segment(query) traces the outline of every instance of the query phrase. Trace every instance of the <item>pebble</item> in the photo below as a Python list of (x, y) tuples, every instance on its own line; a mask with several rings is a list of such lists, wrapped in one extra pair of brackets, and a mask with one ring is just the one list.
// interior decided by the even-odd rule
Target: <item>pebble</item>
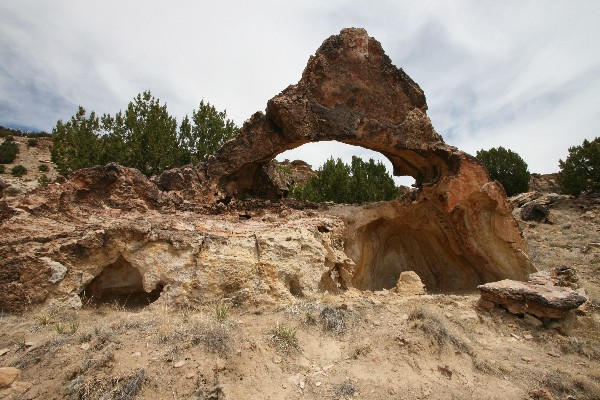
[(277, 364), (281, 363), (282, 362), (282, 358), (279, 356), (275, 356), (273, 360), (274, 363)]
[(530, 357), (526, 356), (522, 356), (521, 359), (522, 361), (527, 362), (528, 362), (528, 363), (533, 361), (534, 360)]
[(8, 348), (2, 348), (4, 349), (0, 349), (0, 356), (2, 356), (10, 352), (10, 349)]
[(141, 357), (142, 353), (138, 351), (139, 352), (136, 352), (132, 353), (132, 356), (139, 357)]
[(322, 382), (318, 381), (320, 382), (316, 382), (315, 385), (316, 386), (318, 387), (322, 385)]
[(524, 334), (524, 339), (528, 340), (532, 340), (533, 338), (534, 337), (530, 334)]
[(85, 343), (81, 344), (80, 348), (83, 350), (88, 350), (90, 348), (90, 344), (88, 343)]
[(173, 367), (176, 368), (180, 368), (187, 364), (188, 363), (184, 360), (181, 360), (174, 363)]
[(191, 379), (195, 377), (196, 375), (195, 373), (191, 372), (189, 373), (187, 373), (185, 377), (187, 378), (185, 379)]

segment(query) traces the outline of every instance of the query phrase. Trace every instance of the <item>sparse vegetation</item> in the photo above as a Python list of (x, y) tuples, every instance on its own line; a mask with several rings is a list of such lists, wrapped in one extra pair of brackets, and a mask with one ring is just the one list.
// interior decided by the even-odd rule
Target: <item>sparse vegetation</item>
[(588, 190), (600, 190), (600, 136), (591, 141), (584, 140), (582, 144), (578, 146), (569, 147), (569, 155), (565, 161), (559, 160), (560, 171), (557, 178), (560, 186), (563, 193), (578, 196), (582, 192)]
[(288, 325), (277, 322), (274, 328), (269, 332), (267, 336), (270, 342), (280, 351), (284, 353), (290, 353), (299, 352), (300, 349), (297, 337), (296, 338), (297, 329)]
[(476, 157), (487, 169), (490, 175), (490, 179), (498, 181), (502, 184), (508, 196), (528, 191), (530, 175), (527, 164), (518, 154), (510, 150), (500, 147), (487, 150), (481, 150), (477, 152)]
[(38, 144), (38, 140), (35, 138), (29, 138), (27, 141), (27, 145), (30, 147), (36, 147)]
[(334, 399), (340, 399), (349, 398), (353, 397), (358, 390), (351, 381), (347, 380), (346, 380), (335, 388), (334, 397)]
[(347, 326), (347, 312), (343, 310), (329, 307), (325, 307), (319, 315), (322, 323), (322, 327), (324, 331), (331, 332), (335, 334), (342, 334), (346, 332)]
[(53, 181), (47, 176), (48, 175), (43, 174), (42, 175), (38, 177), (38, 182), (39, 186), (44, 187), (45, 187)]
[(409, 313), (408, 320), (414, 322), (416, 327), (420, 328), (420, 329), (434, 340), (438, 347), (439, 354), (445, 346), (450, 345), (454, 346), (456, 349), (468, 354), (472, 354), (472, 347), (460, 336), (451, 331), (444, 320), (439, 314), (424, 307), (416, 307)]
[(79, 326), (77, 323), (73, 322), (65, 323), (59, 322), (54, 325), (56, 332), (60, 334), (73, 335), (77, 332)]
[(0, 164), (8, 164), (13, 163), (17, 156), (19, 152), (19, 148), (18, 144), (14, 142), (12, 136), (8, 136), (0, 145)]
[(27, 173), (27, 169), (22, 165), (15, 165), (11, 170), (11, 174), (16, 177), (21, 177)]
[(221, 322), (226, 320), (229, 316), (231, 310), (231, 306), (229, 304), (221, 302), (216, 305), (215, 308), (214, 314), (216, 319)]
[(39, 166), (38, 164), (38, 171), (43, 172), (48, 172), (49, 170), (49, 169), (48, 165), (44, 164), (40, 164)]

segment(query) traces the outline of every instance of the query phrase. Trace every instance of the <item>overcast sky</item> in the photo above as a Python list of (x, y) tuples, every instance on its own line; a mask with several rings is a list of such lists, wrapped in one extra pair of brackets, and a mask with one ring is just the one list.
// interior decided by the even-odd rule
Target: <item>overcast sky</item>
[[(448, 143), (473, 154), (480, 149), (503, 146), (521, 154), (532, 172), (550, 173), (558, 170), (558, 159), (567, 157), (567, 148), (600, 135), (600, 1), (523, 1), (334, 1), (170, 1), (0, 0), (0, 125), (50, 131), (58, 119), (68, 120), (81, 104), (89, 111), (114, 114), (145, 89), (168, 104), (169, 112), (179, 118), (192, 112), (203, 98), (228, 114), (239, 126), (255, 111), (264, 110), (269, 99), (299, 79), (308, 59), (326, 38), (346, 27), (363, 27), (379, 41), (396, 66), (403, 68), (425, 91), (433, 125)], [(301, 158), (317, 167), (330, 155), (348, 160), (353, 153), (367, 158), (375, 153), (335, 143), (304, 146), (277, 158)]]

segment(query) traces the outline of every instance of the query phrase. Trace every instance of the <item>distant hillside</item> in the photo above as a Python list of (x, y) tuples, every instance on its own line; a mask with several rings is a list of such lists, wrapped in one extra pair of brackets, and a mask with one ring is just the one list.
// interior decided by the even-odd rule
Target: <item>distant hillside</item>
[(6, 127), (0, 125), (0, 137), (12, 136), (33, 137), (50, 137), (51, 135), (50, 133), (43, 131), (23, 131), (19, 129), (15, 129)]

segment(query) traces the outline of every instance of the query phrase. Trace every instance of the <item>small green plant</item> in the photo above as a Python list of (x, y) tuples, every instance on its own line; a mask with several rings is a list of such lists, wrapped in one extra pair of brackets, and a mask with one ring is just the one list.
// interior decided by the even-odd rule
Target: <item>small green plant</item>
[(78, 329), (78, 324), (73, 322), (67, 323), (64, 324), (59, 322), (54, 327), (57, 333), (61, 334), (72, 335), (76, 333)]
[(36, 147), (38, 143), (38, 140), (35, 138), (29, 138), (27, 142), (27, 145), (30, 147)]
[(35, 318), (36, 323), (41, 326), (46, 326), (50, 325), (53, 321), (54, 316), (52, 313), (48, 312), (43, 312), (45, 313), (38, 314)]
[(190, 318), (196, 313), (196, 309), (192, 308), (194, 307), (185, 307), (180, 310), (182, 319), (184, 323), (185, 323), (189, 322)]
[(27, 169), (22, 165), (15, 165), (11, 170), (11, 174), (16, 177), (20, 177), (26, 174), (27, 173)]
[(10, 143), (14, 141), (14, 137), (11, 135), (5, 137), (5, 142)]
[(216, 305), (215, 310), (215, 318), (219, 321), (225, 321), (228, 317), (230, 313), (231, 309), (231, 305), (224, 303), (220, 303)]
[(48, 175), (43, 174), (39, 177), (38, 178), (38, 182), (39, 186), (44, 187), (45, 187), (53, 181), (47, 176)]
[(38, 170), (41, 172), (48, 172), (49, 170), (49, 169), (48, 165), (44, 164), (40, 164), (38, 167)]
[(0, 144), (0, 164), (9, 164), (13, 162), (16, 158), (19, 152), (19, 148), (17, 144), (7, 138), (5, 141)]
[(276, 326), (269, 332), (267, 336), (271, 343), (279, 350), (285, 353), (297, 352), (300, 350), (298, 340), (296, 336), (297, 328), (296, 328), (277, 322)]
[(11, 343), (16, 347), (16, 351), (24, 350), (26, 347), (26, 341), (25, 336), (21, 335), (23, 336), (19, 336), (14, 339), (13, 339)]

